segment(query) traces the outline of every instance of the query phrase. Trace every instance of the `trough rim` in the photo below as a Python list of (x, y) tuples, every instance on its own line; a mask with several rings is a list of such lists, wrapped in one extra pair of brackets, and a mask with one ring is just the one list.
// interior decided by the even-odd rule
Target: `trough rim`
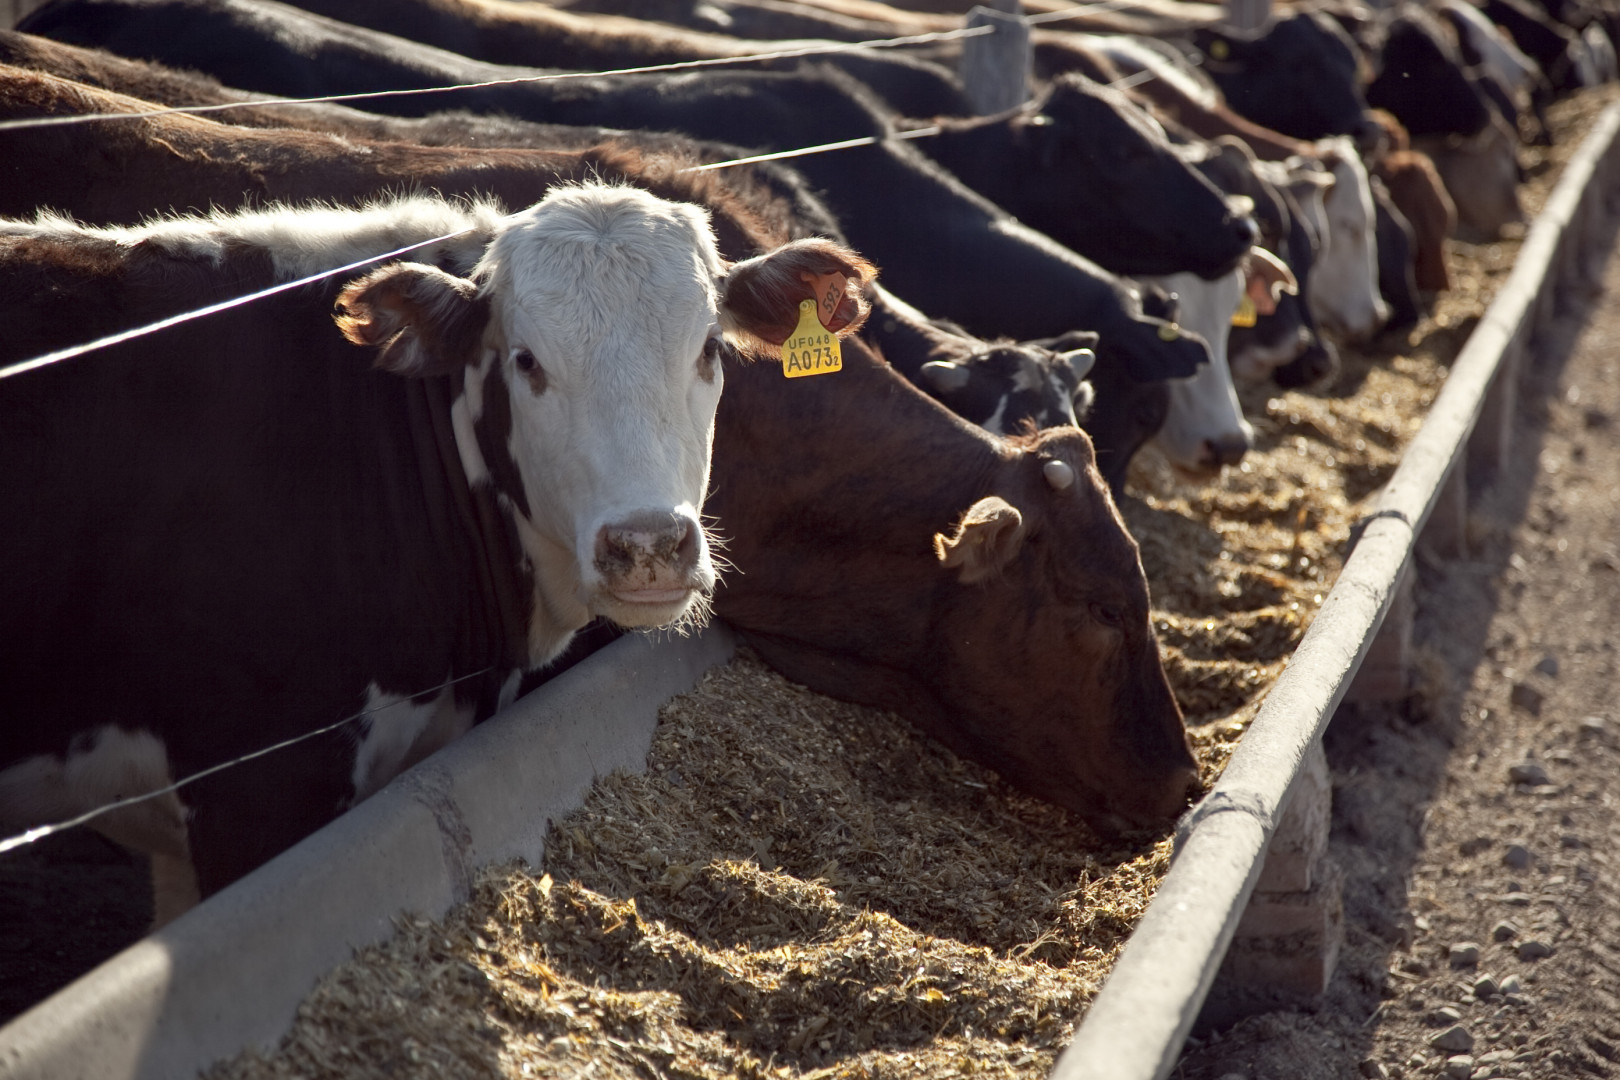
[(1173, 863), (1071, 1040), (1049, 1074), (1050, 1080), (1166, 1080), (1204, 1003), (1261, 871), (1267, 849), (1308, 748), (1320, 738), (1384, 621), (1425, 525), (1456, 470), (1465, 469), (1470, 439), (1498, 381), (1516, 378), (1517, 362), (1557, 297), (1549, 289), (1586, 270), (1584, 245), (1620, 170), (1620, 102), (1607, 107), (1564, 171), (1527, 234), (1512, 271), (1458, 355), (1426, 418), (1370, 512), (1336, 582), (1210, 793), (1180, 821)]

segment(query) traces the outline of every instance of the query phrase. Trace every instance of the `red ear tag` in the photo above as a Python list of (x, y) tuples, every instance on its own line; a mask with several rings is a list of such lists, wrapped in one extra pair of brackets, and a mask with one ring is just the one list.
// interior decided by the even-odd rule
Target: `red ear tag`
[(818, 317), (823, 327), (830, 330), (838, 329), (834, 324), (838, 310), (844, 298), (847, 279), (844, 275), (835, 272), (823, 275), (801, 274), (801, 279), (811, 284), (817, 308)]
[(800, 317), (797, 327), (784, 343), (782, 350), (783, 372), (786, 377), (793, 378), (834, 372), (841, 369), (841, 351), (838, 337), (825, 327), (818, 318), (818, 301), (807, 299), (800, 302)]

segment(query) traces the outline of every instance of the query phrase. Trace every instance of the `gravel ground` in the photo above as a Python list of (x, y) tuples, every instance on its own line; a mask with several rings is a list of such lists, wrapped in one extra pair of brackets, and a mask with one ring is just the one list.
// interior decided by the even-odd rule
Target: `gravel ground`
[(1612, 859), (1620, 829), (1612, 789), (1620, 760), (1615, 623), (1620, 616), (1620, 441), (1614, 437), (1620, 405), (1620, 259), (1610, 258), (1601, 295), (1569, 297), (1567, 313), (1539, 338), (1522, 373), (1512, 464), (1472, 503), (1468, 559), (1419, 562), (1418, 691), (1399, 707), (1345, 707), (1326, 735), (1334, 786), (1332, 855), (1347, 871), (1344, 951), (1328, 992), (1315, 1007), (1254, 1017), (1190, 1043), (1174, 1076), (1187, 1080), (1307, 1080), (1343, 1077), (1567, 1077), (1615, 1075), (1620, 1057), (1620, 892)]

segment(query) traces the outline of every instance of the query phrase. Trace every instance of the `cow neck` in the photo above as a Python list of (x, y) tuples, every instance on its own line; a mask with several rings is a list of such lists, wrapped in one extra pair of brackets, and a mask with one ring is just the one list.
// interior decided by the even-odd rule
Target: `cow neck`
[(530, 667), (530, 620), (524, 604), (532, 589), (524, 565), (524, 554), (505, 510), (497, 504), (495, 492), (487, 485), (470, 484), (452, 419), (452, 406), (460, 392), (459, 377), (411, 379), (413, 409), (422, 412), (424, 423), (419, 429), (431, 431), (431, 461), (424, 460), (424, 470), (441, 479), (441, 488), (448, 505), (444, 520), (456, 522), (455, 537), (444, 540), (453, 550), (466, 546), (471, 589), (466, 614), (472, 655), (468, 663), (495, 667), (500, 674)]

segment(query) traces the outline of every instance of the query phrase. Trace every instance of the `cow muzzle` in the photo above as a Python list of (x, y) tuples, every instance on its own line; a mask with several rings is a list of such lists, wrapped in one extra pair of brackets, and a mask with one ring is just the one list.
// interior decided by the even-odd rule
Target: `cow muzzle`
[(592, 563), (600, 579), (594, 608), (621, 625), (639, 627), (658, 626), (681, 618), (694, 598), (713, 586), (713, 575), (699, 522), (679, 511), (638, 511), (616, 522), (601, 526), (596, 536)]

